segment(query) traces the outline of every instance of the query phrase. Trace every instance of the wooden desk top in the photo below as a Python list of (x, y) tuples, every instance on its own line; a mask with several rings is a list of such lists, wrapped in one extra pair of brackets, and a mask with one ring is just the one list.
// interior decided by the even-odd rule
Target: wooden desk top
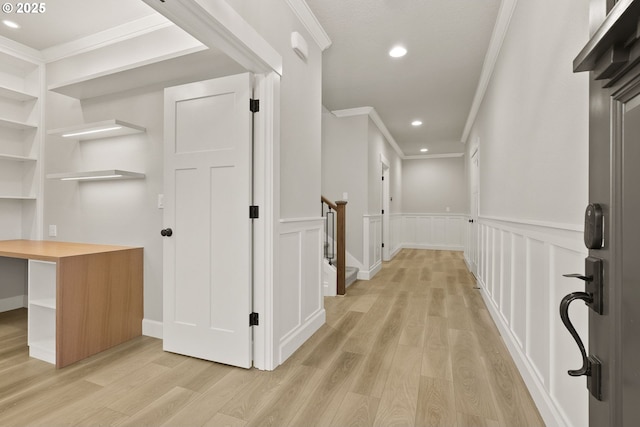
[(52, 241), (24, 240), (0, 240), (0, 256), (5, 257), (28, 259), (34, 259), (48, 261), (57, 261), (62, 258), (92, 254), (134, 249), (134, 247), (77, 243)]

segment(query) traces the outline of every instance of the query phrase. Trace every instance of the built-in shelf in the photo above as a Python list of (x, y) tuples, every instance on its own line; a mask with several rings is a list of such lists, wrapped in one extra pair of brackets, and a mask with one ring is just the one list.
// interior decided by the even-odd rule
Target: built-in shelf
[(180, 52), (135, 63), (80, 78), (54, 84), (49, 86), (48, 90), (79, 99), (85, 99), (123, 92), (144, 87), (161, 88), (235, 74), (241, 73), (245, 70), (231, 59), (217, 50), (207, 48), (203, 45)]
[(30, 300), (29, 304), (36, 306), (55, 310), (56, 308), (56, 302), (55, 298), (41, 298), (39, 299), (34, 299)]
[(0, 200), (36, 200), (36, 196), (25, 196), (5, 195), (0, 195)]
[(108, 120), (67, 127), (48, 131), (48, 134), (65, 138), (82, 141), (87, 140), (92, 140), (133, 134), (147, 132), (144, 127), (122, 121), (115, 119)]
[(116, 180), (137, 179), (141, 179), (145, 178), (145, 174), (141, 173), (119, 170), (103, 170), (99, 171), (76, 172), (68, 173), (56, 173), (47, 175), (47, 179), (55, 179), (67, 181), (91, 181)]
[(37, 99), (37, 97), (28, 93), (11, 89), (6, 87), (0, 86), (0, 97), (14, 100), (23, 102), (35, 100)]
[(4, 154), (0, 154), (0, 160), (5, 160), (21, 162), (34, 162), (38, 160), (36, 158), (21, 156), (12, 155)]
[(9, 128), (23, 130), (37, 129), (37, 125), (26, 123), (8, 119), (2, 118), (0, 118), (0, 127), (4, 127)]

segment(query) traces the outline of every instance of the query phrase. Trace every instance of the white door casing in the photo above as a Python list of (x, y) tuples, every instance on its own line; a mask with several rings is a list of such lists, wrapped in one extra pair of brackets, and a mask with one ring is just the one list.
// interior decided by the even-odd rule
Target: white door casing
[(391, 259), (390, 249), (391, 245), (390, 230), (390, 223), (389, 219), (390, 211), (390, 180), (389, 182), (390, 170), (389, 162), (382, 154), (380, 156), (382, 177), (381, 196), (381, 203), (383, 215), (382, 216), (382, 242), (384, 246), (382, 249), (382, 261), (390, 261)]
[(252, 114), (249, 109), (252, 81), (251, 73), (237, 75), (165, 89), (165, 198), (164, 225), (173, 231), (172, 237), (164, 237), (164, 288), (163, 296), (164, 350), (246, 368), (252, 366), (251, 329), (248, 318), (252, 306), (251, 271), (251, 220), (248, 213), (251, 200), (252, 172), (251, 168)]
[(478, 237), (479, 229), (478, 221), (479, 207), (479, 150), (476, 150), (471, 157), (471, 202), (470, 215), (472, 222), (470, 226), (471, 241), (470, 248), (471, 252), (470, 256), (472, 273), (477, 276), (478, 268), (479, 246), (478, 248), (479, 241)]

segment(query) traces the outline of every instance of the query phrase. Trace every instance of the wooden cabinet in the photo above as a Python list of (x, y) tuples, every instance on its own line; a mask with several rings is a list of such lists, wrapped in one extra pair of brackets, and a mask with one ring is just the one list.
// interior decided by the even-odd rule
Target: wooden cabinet
[(31, 356), (52, 363), (60, 368), (141, 335), (142, 331), (143, 301), (143, 248), (45, 241), (20, 240), (0, 241), (0, 257), (28, 259), (28, 340)]

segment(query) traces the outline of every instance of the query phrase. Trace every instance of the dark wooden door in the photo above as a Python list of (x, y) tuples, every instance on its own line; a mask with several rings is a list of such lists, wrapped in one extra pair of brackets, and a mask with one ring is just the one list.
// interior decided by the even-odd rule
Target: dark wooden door
[[(610, 13), (574, 62), (574, 71), (590, 71), (589, 202), (602, 211), (602, 220), (597, 224), (603, 228), (602, 240), (598, 244), (592, 239), (585, 239), (590, 245), (587, 267), (596, 260), (602, 265), (602, 310), (589, 310), (589, 332), (587, 386), (590, 390), (589, 417), (591, 426), (640, 426), (640, 25), (640, 0), (620, 0), (615, 3), (609, 1)], [(594, 269), (584, 273), (587, 294), (593, 293)], [(585, 233), (591, 232), (589, 224), (585, 220)]]

